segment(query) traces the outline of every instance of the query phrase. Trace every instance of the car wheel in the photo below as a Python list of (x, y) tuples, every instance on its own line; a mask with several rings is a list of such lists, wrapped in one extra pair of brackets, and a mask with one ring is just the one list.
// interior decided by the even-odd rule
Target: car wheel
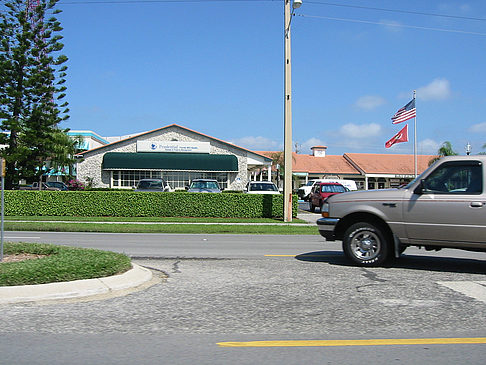
[(390, 243), (386, 238), (386, 236), (381, 228), (370, 223), (360, 222), (352, 225), (346, 230), (343, 239), (343, 250), (346, 256), (357, 265), (364, 266), (379, 266), (386, 262), (390, 257), (392, 252)]

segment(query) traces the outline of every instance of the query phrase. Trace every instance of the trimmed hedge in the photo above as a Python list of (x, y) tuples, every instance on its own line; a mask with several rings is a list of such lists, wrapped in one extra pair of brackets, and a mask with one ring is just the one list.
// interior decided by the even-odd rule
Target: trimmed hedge
[[(115, 191), (5, 191), (5, 216), (84, 216), (145, 217), (219, 217), (242, 218), (278, 218), (283, 217), (283, 195), (236, 194), (172, 192), (137, 192)], [(297, 216), (298, 204), (297, 196), (293, 198), (293, 216)]]

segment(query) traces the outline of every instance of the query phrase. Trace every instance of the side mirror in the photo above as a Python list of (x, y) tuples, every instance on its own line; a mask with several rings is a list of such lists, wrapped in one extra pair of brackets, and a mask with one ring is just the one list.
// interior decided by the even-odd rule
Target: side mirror
[(425, 189), (425, 183), (423, 179), (421, 179), (417, 187), (413, 190), (414, 194), (421, 195), (424, 193)]

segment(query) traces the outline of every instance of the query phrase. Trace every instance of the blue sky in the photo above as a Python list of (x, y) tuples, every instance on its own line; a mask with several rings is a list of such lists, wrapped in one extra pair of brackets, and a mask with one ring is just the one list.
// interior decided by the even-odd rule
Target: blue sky
[[(61, 0), (59, 4), (65, 47), (63, 51), (69, 58), (67, 84), (71, 118), (62, 125), (67, 128), (92, 130), (103, 136), (134, 134), (175, 123), (252, 150), (282, 150), (283, 143), (283, 1), (204, 1), (124, 1), (107, 4), (107, 0)], [(457, 152), (463, 154), (466, 143), (472, 144), (472, 153), (486, 152), (482, 147), (486, 142), (486, 2), (482, 0), (460, 1), (318, 0), (304, 1), (292, 21), (293, 138), (301, 153), (309, 153), (312, 145), (328, 145), (328, 154), (359, 153), (413, 153), (413, 122), (409, 125), (410, 141), (385, 149), (383, 144), (405, 125), (391, 125), (391, 116), (411, 99), (413, 90), (417, 90), (418, 153), (435, 153), (442, 142), (451, 141)], [(427, 13), (446, 16), (423, 15)]]

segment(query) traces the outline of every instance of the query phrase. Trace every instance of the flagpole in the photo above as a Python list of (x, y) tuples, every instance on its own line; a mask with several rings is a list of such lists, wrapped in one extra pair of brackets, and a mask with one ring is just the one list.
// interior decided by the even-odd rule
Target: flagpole
[[(414, 175), (416, 179), (417, 175), (417, 119), (416, 115), (417, 113), (415, 111), (414, 126)], [(413, 91), (413, 96), (415, 107), (416, 108), (415, 100), (416, 98), (416, 90)]]

